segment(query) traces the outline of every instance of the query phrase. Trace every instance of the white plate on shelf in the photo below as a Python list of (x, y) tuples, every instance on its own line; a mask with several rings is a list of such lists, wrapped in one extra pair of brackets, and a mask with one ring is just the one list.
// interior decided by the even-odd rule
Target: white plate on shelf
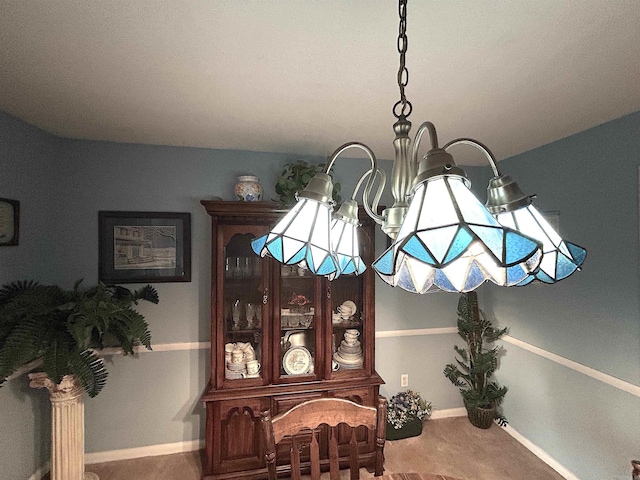
[(301, 346), (295, 346), (285, 352), (282, 362), (283, 368), (288, 375), (300, 375), (309, 373), (313, 363), (313, 359), (309, 350)]

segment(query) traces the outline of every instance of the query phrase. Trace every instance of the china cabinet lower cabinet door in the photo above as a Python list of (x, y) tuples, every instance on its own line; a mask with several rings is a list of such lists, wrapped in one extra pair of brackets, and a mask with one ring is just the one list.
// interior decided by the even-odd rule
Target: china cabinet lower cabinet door
[(260, 412), (270, 407), (269, 398), (251, 398), (214, 402), (207, 402), (207, 418), (213, 418), (213, 425), (207, 426), (207, 445), (213, 445), (213, 452), (207, 452), (207, 459), (206, 464), (210, 466), (210, 470), (205, 472), (205, 479), (209, 475), (213, 478), (219, 479), (246, 478), (258, 478), (246, 476), (250, 471), (261, 469), (264, 465), (260, 436)]

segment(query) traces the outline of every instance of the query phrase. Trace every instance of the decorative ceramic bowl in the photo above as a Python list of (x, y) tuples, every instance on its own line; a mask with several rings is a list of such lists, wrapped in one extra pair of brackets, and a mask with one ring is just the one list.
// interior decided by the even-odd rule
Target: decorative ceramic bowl
[(256, 202), (262, 200), (263, 190), (260, 184), (257, 176), (238, 176), (238, 182), (235, 186), (235, 195), (237, 200), (249, 202)]

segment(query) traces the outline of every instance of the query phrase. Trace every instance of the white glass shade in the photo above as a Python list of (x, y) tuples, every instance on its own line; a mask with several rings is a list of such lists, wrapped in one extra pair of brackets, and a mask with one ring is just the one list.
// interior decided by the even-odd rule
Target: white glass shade
[(569, 276), (579, 269), (586, 257), (586, 250), (578, 245), (563, 240), (555, 230), (532, 204), (513, 211), (501, 213), (495, 216), (499, 223), (503, 225), (517, 230), (541, 242), (543, 246), (543, 257), (538, 269), (518, 284), (525, 285), (535, 280), (552, 284)]
[(415, 293), (424, 293), (434, 288), (455, 292), (472, 291), (487, 280), (502, 286), (511, 286), (522, 282), (537, 267), (541, 257), (541, 245), (535, 240), (499, 224), (466, 186), (463, 178), (458, 176), (440, 176), (428, 179), (415, 187), (410, 206), (395, 242), (374, 263), (374, 268), (385, 282)]
[(338, 262), (331, 249), (330, 228), (332, 207), (326, 203), (307, 198), (300, 198), (296, 204), (274, 228), (267, 234), (252, 241), (252, 248), (255, 253), (263, 257), (267, 255), (271, 256), (281, 263), (289, 265), (299, 264), (305, 262), (307, 267), (313, 274), (330, 276), (335, 274), (338, 270)]

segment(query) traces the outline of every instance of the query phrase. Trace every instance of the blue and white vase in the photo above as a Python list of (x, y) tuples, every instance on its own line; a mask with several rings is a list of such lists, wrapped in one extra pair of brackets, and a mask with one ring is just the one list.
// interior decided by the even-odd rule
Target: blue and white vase
[(238, 176), (238, 182), (235, 186), (235, 195), (237, 200), (249, 202), (256, 202), (262, 200), (263, 192), (262, 186), (260, 185), (258, 177), (247, 175), (247, 176)]

